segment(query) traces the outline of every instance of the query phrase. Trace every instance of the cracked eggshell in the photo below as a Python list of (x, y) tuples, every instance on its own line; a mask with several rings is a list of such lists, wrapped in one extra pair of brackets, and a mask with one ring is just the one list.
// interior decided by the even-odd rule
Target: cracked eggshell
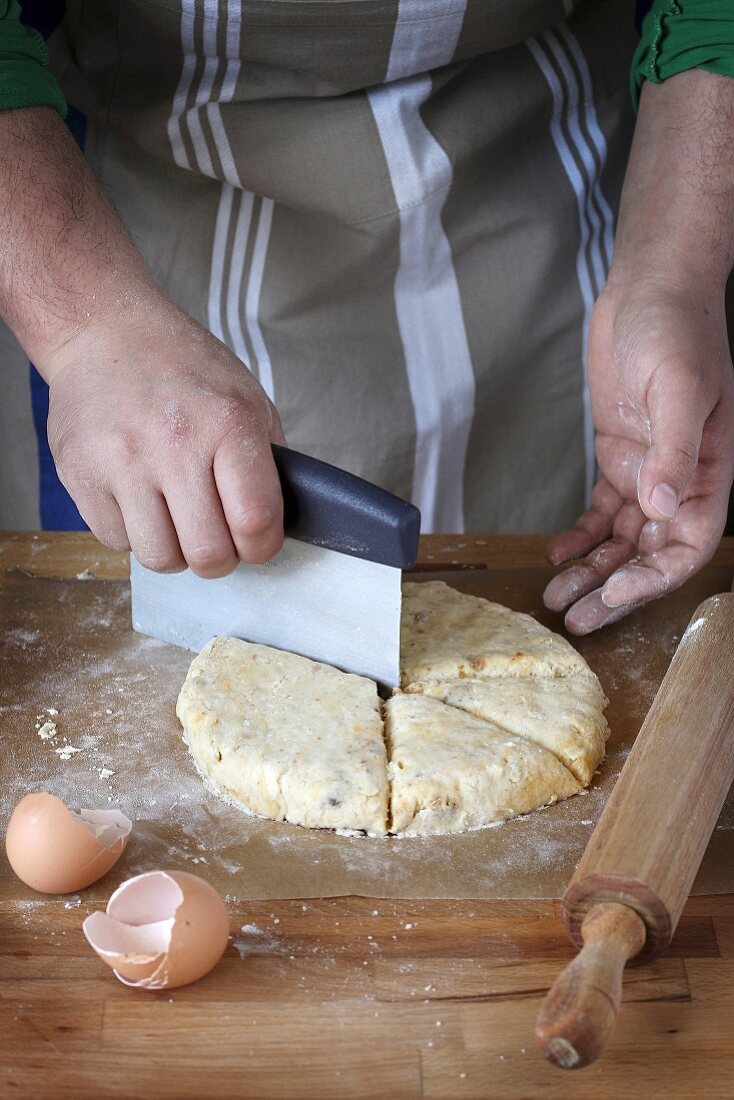
[(8, 858), (14, 872), (25, 884), (42, 893), (61, 894), (77, 892), (102, 878), (118, 860), (126, 846), (132, 826), (131, 821), (118, 810), (81, 810), (77, 813), (73, 812), (58, 798), (46, 791), (27, 795), (16, 806), (8, 823), (5, 840)]
[(95, 912), (84, 920), (83, 929), (89, 944), (124, 984), (151, 990), (169, 989), (189, 984), (204, 976), (216, 965), (225, 950), (229, 935), (229, 917), (223, 899), (211, 885), (198, 876), (183, 871), (154, 871), (139, 875), (122, 883), (109, 899), (106, 912)]

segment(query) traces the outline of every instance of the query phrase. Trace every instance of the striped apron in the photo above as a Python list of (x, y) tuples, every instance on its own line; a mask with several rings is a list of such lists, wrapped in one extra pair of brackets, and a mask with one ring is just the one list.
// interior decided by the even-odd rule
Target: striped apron
[[(276, 404), (290, 445), (356, 472), (416, 502), (426, 531), (555, 531), (573, 521), (589, 496), (596, 472), (584, 357), (590, 314), (609, 267), (615, 217), (633, 122), (626, 83), (635, 36), (630, 0), (343, 0), (78, 0), (68, 3), (49, 39), (52, 68), (74, 110), (71, 117), (89, 160), (162, 287), (247, 363)], [(0, 414), (0, 525), (7, 528), (83, 526), (56, 478), (45, 437), (45, 389), (8, 331), (0, 333), (4, 396)]]

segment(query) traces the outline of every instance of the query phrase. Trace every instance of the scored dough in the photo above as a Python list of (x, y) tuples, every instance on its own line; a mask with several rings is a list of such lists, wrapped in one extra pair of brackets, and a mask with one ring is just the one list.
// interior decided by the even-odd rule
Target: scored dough
[(185, 740), (203, 777), (216, 791), (257, 814), (306, 826), (405, 836), (458, 832), (523, 814), (572, 795), (588, 784), (604, 753), (607, 725), (603, 712), (608, 702), (596, 677), (574, 647), (529, 616), (459, 592), (438, 581), (404, 584), (401, 648), (401, 686), (385, 706), (385, 744), (376, 685), (372, 681), (290, 653), (230, 638), (214, 638), (193, 661), (176, 705)]
[(361, 830), (381, 836), (386, 832), (388, 798), (386, 756), (375, 682), (293, 654), (231, 638), (213, 638), (193, 661), (178, 700), (176, 712), (184, 728), (184, 738), (203, 776), (216, 790), (261, 816), (307, 826)]
[(385, 709), (391, 788), (392, 831), (406, 836), (457, 832), (522, 814), (578, 793), (580, 786), (568, 770), (550, 753), (531, 742), (508, 733), (492, 723), (477, 718), (424, 695), (397, 694), (388, 701)]
[(530, 616), (516, 612), (481, 598), (461, 593), (442, 582), (404, 583), (401, 625), (401, 678), (403, 688), (416, 681), (438, 681), (455, 679), (521, 675), (534, 676), (563, 676), (588, 669), (587, 664), (567, 640), (549, 630)]
[(493, 723), (504, 730), (535, 743), (550, 751), (570, 770), (582, 786), (587, 786), (604, 755), (608, 725), (603, 712), (608, 702), (596, 676), (590, 671), (566, 677), (511, 677), (482, 680), (461, 679), (438, 682), (423, 681), (410, 684), (406, 690), (412, 693), (422, 693), (476, 717)]

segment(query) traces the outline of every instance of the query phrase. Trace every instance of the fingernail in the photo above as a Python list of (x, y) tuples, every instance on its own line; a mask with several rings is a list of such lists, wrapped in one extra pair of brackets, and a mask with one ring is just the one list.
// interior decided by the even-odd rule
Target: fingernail
[(617, 606), (609, 592), (605, 591), (607, 590), (603, 588), (600, 594), (602, 603), (607, 607), (612, 608)]
[(619, 586), (608, 582), (601, 590), (600, 596), (602, 604), (611, 610), (622, 606), (625, 602), (625, 597), (620, 598), (620, 592), (615, 590)]
[(650, 498), (651, 504), (664, 516), (669, 519), (675, 515), (678, 503), (677, 495), (674, 489), (666, 483), (659, 483), (653, 488)]

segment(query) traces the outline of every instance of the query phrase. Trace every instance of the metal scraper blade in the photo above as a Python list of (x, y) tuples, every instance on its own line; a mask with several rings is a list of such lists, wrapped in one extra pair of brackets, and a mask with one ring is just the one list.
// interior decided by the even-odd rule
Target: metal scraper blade
[(240, 564), (230, 575), (216, 580), (200, 578), (189, 570), (174, 575), (151, 572), (131, 557), (132, 619), (134, 630), (184, 648), (199, 651), (213, 636), (232, 636), (286, 650), (368, 677), (391, 689), (399, 684), (401, 569), (286, 537), (282, 550), (273, 560), (263, 565)]

